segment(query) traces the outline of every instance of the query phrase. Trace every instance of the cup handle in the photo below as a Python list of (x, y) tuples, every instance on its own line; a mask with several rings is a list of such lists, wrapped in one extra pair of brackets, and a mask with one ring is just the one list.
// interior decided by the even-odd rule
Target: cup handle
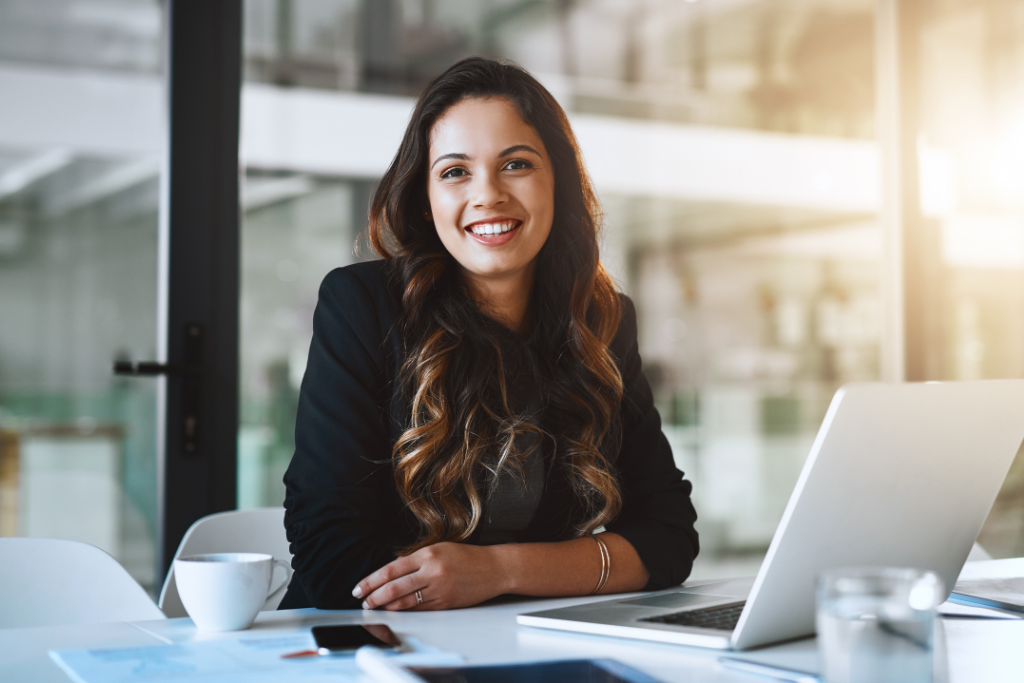
[(288, 562), (276, 558), (273, 560), (272, 577), (274, 570), (280, 567), (284, 570), (284, 579), (277, 586), (273, 585), (273, 579), (271, 579), (271, 586), (267, 596), (268, 598), (278, 592), (279, 590), (288, 585), (293, 572), (292, 568)]

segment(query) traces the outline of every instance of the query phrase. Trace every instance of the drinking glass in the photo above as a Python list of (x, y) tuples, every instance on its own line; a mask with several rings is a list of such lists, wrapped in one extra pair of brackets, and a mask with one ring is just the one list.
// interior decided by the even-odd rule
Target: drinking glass
[(935, 572), (908, 568), (855, 567), (829, 570), (819, 575), (817, 591), (817, 631), (823, 678), (828, 683), (932, 683), (934, 625), (937, 606), (945, 597), (942, 581)]

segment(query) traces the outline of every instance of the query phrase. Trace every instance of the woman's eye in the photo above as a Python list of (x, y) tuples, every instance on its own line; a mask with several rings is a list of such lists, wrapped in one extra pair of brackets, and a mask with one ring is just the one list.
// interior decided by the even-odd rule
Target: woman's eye
[(505, 167), (509, 170), (526, 170), (532, 168), (533, 166), (531, 163), (525, 160), (517, 159), (509, 162)]
[(466, 170), (461, 167), (454, 167), (447, 170), (440, 175), (441, 179), (456, 178), (461, 177), (466, 174)]

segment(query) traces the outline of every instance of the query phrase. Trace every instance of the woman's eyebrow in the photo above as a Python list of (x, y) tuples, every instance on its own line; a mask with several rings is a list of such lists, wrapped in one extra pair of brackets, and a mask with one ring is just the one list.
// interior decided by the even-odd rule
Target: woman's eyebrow
[(437, 157), (431, 165), (431, 169), (439, 162), (446, 159), (468, 160), (471, 158), (467, 155), (462, 153), (448, 153)]
[(499, 154), (499, 158), (507, 156), (516, 152), (527, 151), (539, 156), (541, 156), (539, 152), (530, 146), (523, 144), (519, 144), (510, 147), (504, 150)]
[[(525, 151), (530, 152), (538, 156), (541, 156), (539, 152), (528, 145), (522, 144), (517, 144), (503, 150), (497, 157), (501, 158), (517, 152)], [(437, 157), (431, 165), (431, 169), (439, 162), (446, 159), (466, 160), (470, 160), (469, 156), (463, 153), (448, 153)]]

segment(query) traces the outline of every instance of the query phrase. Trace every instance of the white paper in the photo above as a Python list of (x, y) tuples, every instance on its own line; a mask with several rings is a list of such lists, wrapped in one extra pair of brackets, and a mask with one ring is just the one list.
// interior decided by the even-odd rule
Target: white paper
[(967, 604), (960, 604), (952, 601), (942, 603), (938, 608), (939, 616), (952, 617), (990, 619), (1017, 620), (1021, 619), (1024, 615), (990, 608)]
[[(206, 642), (122, 648), (85, 649), (51, 651), (49, 656), (77, 683), (138, 683), (182, 681), (220, 683), (250, 682), (263, 683), (297, 680), (306, 683), (328, 682), (340, 683), (362, 680), (353, 656), (316, 656), (282, 660), (282, 655), (315, 648), (313, 638), (307, 633), (286, 636), (247, 638)], [(405, 639), (414, 652), (392, 655), (399, 663), (411, 665), (458, 665), (463, 659), (458, 655), (444, 652), (410, 639)]]
[(1024, 577), (1008, 578), (972, 579), (959, 581), (955, 584), (954, 593), (955, 597), (971, 600), (979, 599), (990, 606), (1017, 611), (1024, 611)]

